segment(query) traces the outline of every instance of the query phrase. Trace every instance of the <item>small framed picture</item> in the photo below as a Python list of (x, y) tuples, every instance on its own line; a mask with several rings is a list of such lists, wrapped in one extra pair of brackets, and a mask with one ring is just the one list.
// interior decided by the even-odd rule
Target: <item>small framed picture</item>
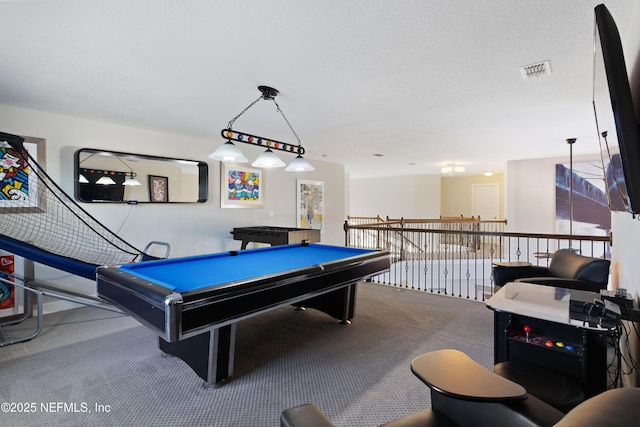
[(168, 177), (161, 176), (149, 175), (149, 180), (150, 202), (168, 202)]
[(231, 163), (223, 163), (221, 166), (221, 208), (264, 208), (264, 178), (262, 170)]

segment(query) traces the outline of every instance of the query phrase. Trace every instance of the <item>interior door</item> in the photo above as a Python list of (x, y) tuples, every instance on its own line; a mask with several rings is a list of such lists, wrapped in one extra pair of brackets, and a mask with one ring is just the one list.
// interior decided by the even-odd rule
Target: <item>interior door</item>
[(485, 184), (472, 184), (472, 215), (477, 217), (478, 216), (483, 220), (500, 219), (500, 198), (499, 183), (487, 183)]

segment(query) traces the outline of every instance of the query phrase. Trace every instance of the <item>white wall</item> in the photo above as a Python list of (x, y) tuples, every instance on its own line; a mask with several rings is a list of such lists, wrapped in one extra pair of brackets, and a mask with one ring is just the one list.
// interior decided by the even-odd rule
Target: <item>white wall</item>
[(426, 175), (414, 175), (412, 176), (397, 176), (391, 177), (354, 179), (350, 180), (348, 212), (350, 216), (372, 216), (379, 215), (383, 218), (387, 216), (394, 218), (439, 218), (441, 201), (440, 196), (440, 176)]
[(619, 287), (628, 289), (633, 291), (637, 296), (640, 292), (640, 268), (638, 265), (638, 251), (640, 251), (640, 224), (638, 218), (622, 212), (614, 212), (612, 215), (613, 241), (612, 260), (612, 282), (615, 288)]
[[(508, 162), (506, 177), (506, 209), (505, 216), (508, 220), (507, 227), (508, 231), (515, 231), (535, 233), (556, 233), (555, 192), (555, 164), (569, 163), (569, 152), (567, 156), (563, 157), (513, 161)], [(574, 163), (593, 161), (598, 161), (597, 147), (594, 146), (594, 155), (588, 155), (574, 156)], [(574, 235), (581, 233), (574, 231)]]
[[(235, 227), (258, 225), (296, 226), (296, 179), (318, 180), (325, 182), (325, 207), (323, 243), (341, 245), (344, 241), (343, 223), (347, 215), (345, 205), (345, 174), (343, 165), (320, 161), (311, 160), (316, 170), (308, 173), (289, 173), (281, 169), (264, 171), (265, 205), (264, 209), (220, 209), (220, 162), (209, 160), (208, 155), (222, 142), (216, 129), (212, 129), (212, 139), (197, 139), (66, 116), (0, 105), (0, 131), (9, 133), (46, 139), (46, 170), (68, 194), (73, 195), (73, 160), (75, 151), (81, 148), (102, 148), (117, 151), (208, 161), (209, 167), (209, 197), (207, 203), (169, 204), (141, 204), (137, 205), (80, 203), (84, 208), (110, 229), (118, 232), (123, 239), (140, 248), (153, 239), (171, 243), (171, 257), (217, 252), (240, 248), (240, 242), (233, 240), (230, 231)], [(55, 271), (39, 268), (41, 279), (65, 276), (59, 281), (76, 290), (95, 292), (95, 284)], [(251, 159), (256, 158), (263, 150), (242, 144), (242, 151)], [(286, 161), (290, 156), (283, 152), (281, 158)]]

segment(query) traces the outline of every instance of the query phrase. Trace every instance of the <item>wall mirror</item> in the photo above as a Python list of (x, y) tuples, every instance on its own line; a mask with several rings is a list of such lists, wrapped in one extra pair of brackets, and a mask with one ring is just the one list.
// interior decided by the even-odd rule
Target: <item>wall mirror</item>
[(208, 167), (207, 162), (101, 150), (84, 148), (75, 152), (75, 198), (82, 202), (109, 202), (134, 204), (141, 203), (204, 203), (208, 196)]

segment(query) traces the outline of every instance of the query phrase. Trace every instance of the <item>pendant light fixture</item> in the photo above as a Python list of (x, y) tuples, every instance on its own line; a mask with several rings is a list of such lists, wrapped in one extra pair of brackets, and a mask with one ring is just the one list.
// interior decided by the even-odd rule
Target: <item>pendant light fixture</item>
[(96, 181), (96, 184), (105, 185), (114, 185), (117, 183), (109, 176), (105, 175), (101, 177)]
[(266, 148), (268, 149), (258, 157), (251, 165), (255, 167), (268, 168), (276, 168), (283, 167), (286, 165), (270, 148)]
[[(258, 86), (261, 95), (228, 123), (227, 128), (221, 131), (221, 136), (227, 141), (211, 154), (209, 158), (225, 162), (245, 163), (249, 161), (242, 153), (240, 149), (234, 145), (232, 141), (241, 142), (247, 144), (265, 147), (267, 149), (251, 165), (255, 167), (268, 168), (277, 168), (285, 166), (285, 163), (275, 154), (273, 150), (284, 151), (290, 153), (297, 154), (293, 161), (285, 169), (286, 171), (301, 172), (314, 170), (313, 166), (302, 157), (305, 151), (297, 134), (282, 111), (275, 98), (280, 93), (276, 89), (266, 86)], [(237, 132), (233, 130), (233, 125), (236, 120), (260, 100), (272, 101), (297, 140), (297, 145), (290, 144), (246, 133)]]
[(312, 165), (299, 154), (296, 158), (294, 158), (290, 164), (285, 168), (285, 171), (292, 172), (302, 172), (313, 171), (314, 169)]
[(209, 158), (225, 162), (246, 163), (249, 161), (243, 154), (240, 149), (233, 144), (229, 139), (224, 144), (217, 148), (213, 153), (209, 155)]
[(137, 175), (129, 165), (123, 161), (120, 157), (116, 155), (115, 157), (128, 168), (130, 172), (126, 173), (125, 176), (129, 175), (128, 176), (122, 185), (127, 186), (138, 186), (142, 185), (136, 178)]
[(124, 181), (122, 185), (127, 186), (139, 186), (142, 184), (136, 179), (136, 175), (135, 172), (131, 172), (126, 175), (130, 176)]

